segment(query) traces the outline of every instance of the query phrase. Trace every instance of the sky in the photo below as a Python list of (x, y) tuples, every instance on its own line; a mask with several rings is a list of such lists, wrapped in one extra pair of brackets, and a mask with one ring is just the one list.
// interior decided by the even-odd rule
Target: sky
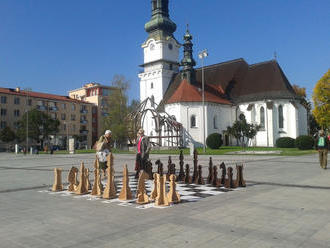
[[(0, 87), (17, 88), (30, 88), (34, 91), (65, 95), (69, 90), (80, 88), (84, 83), (93, 82), (110, 85), (115, 74), (124, 75), (130, 82), (129, 99), (139, 99), (139, 80), (137, 75), (143, 62), (143, 56), (141, 44), (148, 38), (143, 26), (151, 17), (151, 0), (130, 0), (126, 1), (100, 0), (0, 0)], [(198, 51), (208, 49), (209, 55), (204, 64), (209, 65), (243, 57), (249, 64), (257, 63), (273, 59), (275, 50), (278, 62), (286, 75), (290, 83), (305, 87), (310, 98), (315, 84), (326, 72), (330, 67), (330, 0), (324, 0), (170, 0), (170, 17), (178, 26), (175, 36), (178, 41), (183, 43), (183, 36), (187, 23), (193, 36), (194, 54), (198, 68), (201, 64), (197, 55)]]

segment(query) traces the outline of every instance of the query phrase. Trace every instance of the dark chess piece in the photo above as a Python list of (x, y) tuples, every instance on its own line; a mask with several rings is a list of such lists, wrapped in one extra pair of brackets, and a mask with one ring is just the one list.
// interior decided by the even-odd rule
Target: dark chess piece
[(192, 181), (195, 182), (198, 175), (198, 171), (197, 167), (198, 161), (198, 154), (197, 149), (195, 149), (193, 155), (193, 166), (194, 164), (193, 172)]
[(225, 188), (236, 188), (233, 178), (233, 169), (232, 167), (228, 167), (227, 170), (227, 175), (228, 179), (227, 177), (225, 184)]
[(149, 180), (153, 180), (152, 163), (149, 159), (146, 163), (146, 168), (145, 168), (147, 175), (148, 173), (149, 179)]
[(218, 176), (217, 167), (218, 166), (213, 166), (213, 174), (212, 183), (211, 181), (212, 186), (219, 187), (220, 185), (220, 179), (219, 181), (217, 174)]
[(243, 165), (236, 165), (236, 169), (237, 173), (235, 184), (236, 187), (246, 187), (246, 183), (243, 177)]
[(197, 177), (194, 183), (196, 184), (203, 185), (205, 184), (204, 180), (202, 176), (202, 167), (200, 164), (198, 167), (198, 172)]
[(224, 185), (225, 184), (226, 176), (226, 167), (224, 163), (221, 163), (220, 166), (220, 168), (222, 172), (220, 180), (221, 185)]
[(171, 173), (171, 169), (172, 163), (171, 156), (169, 156), (168, 161), (167, 172), (166, 176), (166, 180), (169, 181), (169, 177)]
[(213, 166), (212, 157), (210, 157), (209, 160), (209, 174), (207, 179), (207, 183), (210, 184), (212, 184), (213, 180)]
[(180, 150), (180, 154), (179, 159), (180, 169), (179, 174), (177, 178), (177, 181), (184, 181), (185, 176), (184, 169), (184, 159), (183, 152), (184, 151)]
[(190, 184), (192, 181), (192, 179), (190, 175), (190, 171), (189, 164), (186, 164), (185, 172), (185, 176), (184, 181), (186, 184)]
[(163, 176), (163, 165), (160, 160), (158, 160), (154, 163), (158, 166), (157, 170), (157, 174), (161, 174), (159, 175)]

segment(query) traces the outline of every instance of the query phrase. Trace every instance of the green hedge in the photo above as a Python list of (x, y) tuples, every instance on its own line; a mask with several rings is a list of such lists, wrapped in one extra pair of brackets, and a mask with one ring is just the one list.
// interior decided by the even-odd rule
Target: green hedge
[(219, 149), (223, 143), (222, 139), (222, 135), (218, 133), (213, 133), (208, 136), (206, 140), (206, 144), (209, 148), (214, 149)]
[(314, 145), (314, 140), (311, 136), (303, 135), (298, 137), (297, 137), (295, 141), (295, 145), (298, 149), (302, 150), (306, 150), (313, 149)]
[(290, 137), (281, 137), (276, 140), (276, 146), (280, 148), (294, 148), (295, 146), (295, 139), (294, 139)]

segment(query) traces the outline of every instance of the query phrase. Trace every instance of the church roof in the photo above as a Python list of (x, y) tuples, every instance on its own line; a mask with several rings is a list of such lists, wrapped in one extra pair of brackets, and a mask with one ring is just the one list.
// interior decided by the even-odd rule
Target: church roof
[[(206, 96), (208, 94), (212, 95), (212, 102), (227, 101), (235, 104), (243, 102), (255, 101), (269, 99), (279, 99), (287, 98), (289, 99), (298, 98), (285, 75), (276, 60), (268, 61), (256, 64), (248, 65), (244, 59), (238, 59), (204, 67), (205, 85)], [(174, 99), (177, 103), (181, 99), (185, 99), (189, 96), (182, 95), (183, 87), (187, 87), (188, 82), (182, 85), (181, 75), (178, 73), (173, 75), (173, 77), (159, 107), (163, 109), (165, 103), (173, 103)], [(200, 88), (202, 80), (202, 68), (196, 68), (196, 81), (191, 85), (195, 88)], [(197, 99), (197, 97), (193, 97), (197, 101), (202, 101)], [(213, 99), (217, 96), (217, 100)]]

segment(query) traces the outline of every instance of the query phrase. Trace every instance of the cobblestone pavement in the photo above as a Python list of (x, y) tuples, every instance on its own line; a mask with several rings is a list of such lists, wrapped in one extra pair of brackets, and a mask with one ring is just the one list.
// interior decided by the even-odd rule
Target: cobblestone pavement
[[(272, 156), (213, 156), (214, 163), (218, 164), (223, 161), (228, 165), (234, 165), (238, 162), (245, 164), (244, 175), (250, 186), (240, 190), (205, 198), (197, 202), (180, 204), (164, 209), (139, 209), (123, 207), (116, 204), (105, 204), (100, 201), (91, 202), (85, 199), (44, 194), (38, 192), (49, 188), (53, 181), (53, 167), (64, 168), (63, 177), (64, 182), (70, 167), (84, 161), (87, 167), (92, 168), (95, 156), (91, 154), (79, 155), (33, 155), (29, 156), (0, 153), (0, 247), (8, 248), (15, 247), (68, 247), (86, 248), (91, 247), (209, 247), (251, 247), (255, 248), (264, 247), (330, 247), (330, 170), (321, 170), (316, 155), (294, 157)], [(121, 174), (123, 164), (127, 164), (130, 172), (134, 170), (134, 155), (115, 155), (115, 168), (117, 175)], [(207, 177), (208, 156), (199, 156), (199, 162), (203, 167), (203, 174)], [(153, 161), (159, 158), (167, 165), (167, 155), (151, 155)], [(185, 156), (185, 163), (192, 163), (191, 156)], [(171, 156), (174, 163), (178, 164), (178, 156)]]

